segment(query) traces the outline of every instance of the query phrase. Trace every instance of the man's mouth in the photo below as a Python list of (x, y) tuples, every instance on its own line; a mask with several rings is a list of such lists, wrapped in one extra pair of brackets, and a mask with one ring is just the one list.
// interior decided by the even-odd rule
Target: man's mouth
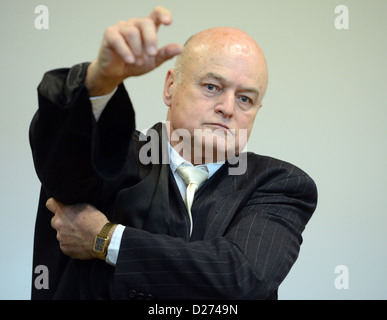
[(216, 127), (220, 129), (229, 131), (231, 129), (228, 126), (220, 123), (209, 123), (205, 124), (208, 125)]

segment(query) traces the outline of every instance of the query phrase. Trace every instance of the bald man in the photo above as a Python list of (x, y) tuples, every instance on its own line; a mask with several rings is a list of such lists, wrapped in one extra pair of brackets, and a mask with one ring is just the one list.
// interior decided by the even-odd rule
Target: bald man
[[(49, 271), (48, 287), (38, 282), (44, 279), (33, 274), (32, 299), (277, 299), (278, 288), (297, 258), (302, 240), (301, 235), (316, 206), (317, 194), (315, 183), (305, 172), (286, 162), (244, 151), (267, 87), (268, 75), (266, 60), (259, 46), (247, 33), (234, 28), (212, 28), (192, 36), (185, 45), (171, 44), (157, 49), (157, 33), (159, 26), (172, 23), (172, 15), (164, 7), (156, 7), (149, 17), (120, 22), (106, 30), (97, 59), (71, 68), (54, 70), (46, 73), (39, 87), (39, 108), (31, 124), (30, 137), (36, 171), (42, 183), (35, 233), (34, 266), (45, 265)], [(168, 109), (166, 120), (143, 132), (135, 130), (134, 110), (122, 82), (126, 79), (147, 73), (177, 55), (175, 69), (169, 69), (165, 79), (163, 98)], [(205, 178), (197, 183), (193, 194), (190, 183), (182, 172), (187, 170)]]

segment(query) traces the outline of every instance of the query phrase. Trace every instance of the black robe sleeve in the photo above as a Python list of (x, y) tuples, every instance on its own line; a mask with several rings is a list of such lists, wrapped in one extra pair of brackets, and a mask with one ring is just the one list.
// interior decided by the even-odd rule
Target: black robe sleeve
[(34, 116), (30, 128), (30, 141), (35, 168), (42, 185), (35, 228), (33, 270), (40, 265), (47, 267), (49, 277), (46, 289), (34, 282), (41, 281), (40, 274), (34, 272), (32, 279), (32, 299), (75, 298), (97, 299), (109, 297), (110, 281), (100, 281), (101, 277), (110, 277), (113, 273), (112, 267), (99, 260), (81, 263), (66, 256), (60, 250), (55, 231), (50, 224), (52, 213), (46, 209), (45, 204), (49, 197), (54, 197), (65, 204), (90, 203), (109, 216), (109, 209), (124, 178), (129, 178), (124, 174), (126, 165), (132, 166), (130, 172), (135, 173), (131, 180), (136, 181), (135, 160), (130, 158), (131, 139), (135, 128), (134, 112), (128, 95), (122, 84), (110, 100), (97, 123), (93, 114), (88, 91), (83, 83), (89, 63), (81, 63), (69, 69), (56, 69), (45, 74), (38, 88), (39, 108)]
[[(85, 202), (97, 205), (104, 202), (110, 195), (105, 194), (106, 189), (112, 192), (112, 185), (115, 180), (119, 180), (127, 159), (132, 136), (135, 127), (134, 112), (129, 98), (122, 84), (106, 107), (98, 123), (94, 118), (87, 88), (83, 85), (88, 63), (82, 63), (70, 69), (59, 69), (51, 71), (45, 74), (38, 88), (39, 108), (32, 121), (30, 128), (30, 141), (35, 168), (39, 178), (47, 195), (67, 204)], [(107, 189), (104, 184), (108, 185)]]

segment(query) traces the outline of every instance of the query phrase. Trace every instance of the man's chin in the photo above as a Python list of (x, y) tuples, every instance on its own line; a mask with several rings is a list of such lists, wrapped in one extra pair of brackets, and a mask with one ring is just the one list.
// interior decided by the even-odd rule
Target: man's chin
[(216, 137), (213, 137), (212, 143), (208, 143), (208, 136), (205, 144), (203, 140), (203, 142), (195, 145), (194, 152), (194, 159), (205, 159), (205, 163), (210, 163), (223, 162), (229, 159), (239, 155), (240, 151), (238, 147), (232, 142), (225, 140), (220, 140)]

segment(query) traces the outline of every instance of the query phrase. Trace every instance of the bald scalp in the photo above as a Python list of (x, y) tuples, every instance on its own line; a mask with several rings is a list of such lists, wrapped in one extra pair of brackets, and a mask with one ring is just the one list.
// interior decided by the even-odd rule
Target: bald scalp
[(205, 30), (193, 35), (185, 42), (183, 52), (177, 57), (174, 69), (177, 75), (179, 83), (183, 80), (185, 69), (203, 54), (205, 49), (213, 52), (217, 50), (224, 50), (226, 47), (228, 52), (232, 52), (243, 55), (249, 56), (257, 62), (259, 66), (256, 77), (262, 81), (262, 91), (261, 99), (262, 99), (267, 88), (268, 80), (268, 69), (266, 60), (262, 50), (253, 38), (248, 34), (240, 29), (229, 27), (217, 27)]

